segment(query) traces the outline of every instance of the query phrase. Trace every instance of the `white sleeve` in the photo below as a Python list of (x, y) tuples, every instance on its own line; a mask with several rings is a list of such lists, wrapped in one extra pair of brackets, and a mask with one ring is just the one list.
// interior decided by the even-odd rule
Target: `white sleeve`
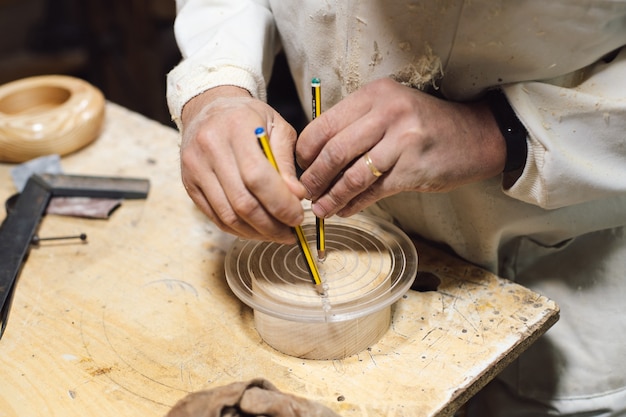
[(233, 85), (246, 89), (254, 96), (264, 100), (266, 96), (266, 85), (271, 73), (274, 58), (278, 48), (278, 38), (272, 14), (267, 0), (177, 0), (177, 15), (174, 26), (176, 39), (183, 59), (167, 76), (167, 96), (169, 109), (174, 121), (179, 125), (182, 108), (187, 101), (199, 94), (213, 87), (223, 85)]
[(585, 71), (583, 81), (573, 87), (568, 88), (545, 82), (525, 82), (504, 87), (504, 91), (516, 113), (529, 132), (527, 161), (521, 177), (508, 189), (503, 190), (511, 197), (548, 209), (552, 209), (600, 199), (626, 195), (626, 46), (611, 62), (599, 61)]

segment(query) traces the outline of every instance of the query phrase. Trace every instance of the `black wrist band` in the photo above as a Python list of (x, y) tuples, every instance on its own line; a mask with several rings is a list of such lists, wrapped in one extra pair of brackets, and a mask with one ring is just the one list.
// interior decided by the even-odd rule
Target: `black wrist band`
[(525, 165), (527, 156), (527, 140), (528, 132), (516, 115), (503, 92), (499, 90), (493, 90), (488, 92), (486, 98), (490, 108), (500, 129), (501, 133), (505, 140), (507, 153), (505, 166), (503, 172), (509, 172), (517, 170), (521, 168)]

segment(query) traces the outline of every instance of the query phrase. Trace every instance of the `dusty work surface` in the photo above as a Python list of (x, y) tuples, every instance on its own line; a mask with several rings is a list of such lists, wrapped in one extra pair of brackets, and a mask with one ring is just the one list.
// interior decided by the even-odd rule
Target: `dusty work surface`
[[(224, 279), (223, 257), (233, 238), (220, 232), (197, 211), (184, 191), (179, 178), (177, 132), (109, 103), (104, 132), (94, 144), (61, 160), (65, 174), (146, 177), (152, 182), (147, 200), (125, 201), (109, 220), (90, 220), (48, 215), (38, 231), (41, 237), (87, 233), (88, 243), (46, 243), (32, 249), (18, 282), (8, 326), (0, 343), (0, 416), (101, 417), (163, 416), (176, 402), (190, 392), (257, 377), (265, 377), (282, 390), (322, 402), (344, 416), (444, 416), (450, 414), (558, 319), (558, 308), (553, 301), (423, 245), (418, 245), (420, 274), (432, 273), (442, 280), (436, 291), (410, 292), (395, 305), (391, 327), (380, 342), (360, 354), (338, 361), (310, 361), (283, 355), (262, 342), (253, 325), (252, 312), (232, 294)], [(14, 192), (9, 173), (12, 165), (0, 164), (0, 198), (2, 202)]]

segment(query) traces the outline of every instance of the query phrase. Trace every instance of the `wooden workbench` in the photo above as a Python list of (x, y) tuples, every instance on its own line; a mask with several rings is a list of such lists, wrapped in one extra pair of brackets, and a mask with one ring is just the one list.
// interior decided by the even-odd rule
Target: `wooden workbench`
[[(558, 306), (547, 298), (424, 245), (418, 244), (420, 274), (432, 273), (442, 281), (436, 291), (411, 291), (394, 306), (392, 327), (378, 343), (366, 351), (343, 360), (313, 362), (283, 355), (262, 342), (254, 328), (252, 312), (231, 293), (224, 278), (223, 259), (233, 238), (219, 231), (196, 209), (184, 191), (179, 177), (178, 132), (109, 103), (104, 130), (96, 142), (79, 152), (61, 159), (65, 174), (146, 177), (152, 182), (148, 199), (127, 201), (107, 220), (90, 220), (48, 215), (39, 229), (40, 237), (87, 233), (88, 243), (49, 243), (32, 249), (19, 279), (8, 324), (0, 345), (0, 415), (4, 417), (162, 416), (180, 399), (191, 392), (258, 377), (267, 378), (281, 390), (322, 402), (343, 416), (449, 416), (558, 319)], [(0, 201), (15, 192), (8, 172), (14, 165), (0, 164)]]

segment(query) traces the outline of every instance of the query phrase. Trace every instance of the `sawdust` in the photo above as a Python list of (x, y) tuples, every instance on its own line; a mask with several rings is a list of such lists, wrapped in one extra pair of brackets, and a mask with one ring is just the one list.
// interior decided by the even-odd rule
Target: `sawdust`
[(429, 86), (437, 88), (437, 83), (443, 76), (443, 67), (440, 57), (434, 55), (431, 48), (428, 45), (425, 49), (425, 54), (421, 56), (415, 61), (408, 64), (396, 73), (391, 75), (391, 78), (404, 85), (422, 90)]
[(360, 1), (351, 1), (337, 6), (339, 8), (345, 8), (343, 16), (348, 17), (345, 22), (340, 23), (346, 27), (345, 49), (337, 56), (337, 74), (342, 86), (342, 93), (344, 96), (352, 93), (358, 90), (362, 85), (362, 77), (359, 68), (359, 64), (363, 52), (359, 42), (362, 36), (362, 31), (367, 29), (368, 24), (366, 19), (360, 17)]
[(374, 52), (371, 57), (371, 61), (369, 65), (372, 66), (376, 66), (376, 65), (381, 63), (383, 59), (379, 49), (378, 44), (375, 40), (374, 43)]
[(91, 371), (90, 374), (95, 377), (95, 376), (104, 375), (112, 372), (113, 368), (111, 367), (100, 367), (102, 368), (98, 368)]

